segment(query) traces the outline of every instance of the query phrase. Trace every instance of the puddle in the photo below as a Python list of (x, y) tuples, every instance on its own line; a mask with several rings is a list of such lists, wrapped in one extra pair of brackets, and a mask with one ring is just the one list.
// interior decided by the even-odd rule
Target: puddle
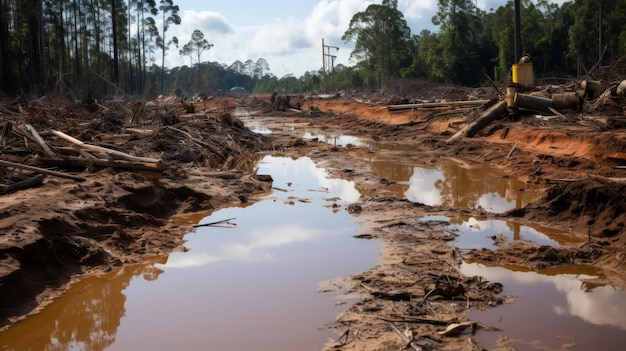
[(316, 133), (306, 132), (303, 136), (304, 139), (308, 139), (310, 140), (314, 139), (336, 146), (340, 146), (345, 147), (349, 145), (372, 148), (373, 144), (362, 139), (357, 137), (345, 135), (338, 135), (331, 133)]
[[(482, 208), (489, 212), (500, 213), (520, 208), (539, 198), (539, 194), (525, 183), (516, 179), (511, 178), (496, 168), (483, 164), (477, 164), (448, 159), (442, 160), (432, 167), (395, 162), (375, 159), (369, 162), (370, 171), (379, 178), (394, 182), (385, 188), (395, 196), (408, 199), (413, 202), (420, 203), (430, 206), (441, 206), (473, 209)], [(400, 151), (412, 151), (412, 146), (397, 144), (386, 144), (369, 141), (353, 136), (330, 133), (318, 133), (306, 132), (302, 138), (309, 139), (316, 139), (337, 146), (345, 147), (349, 145), (369, 148), (373, 150)], [(373, 195), (375, 190), (363, 188), (358, 189), (365, 196)]]
[(546, 245), (556, 247), (566, 244), (577, 243), (582, 243), (584, 240), (577, 241), (572, 238), (565, 232), (554, 229), (538, 226), (533, 227), (522, 225), (513, 221), (493, 220), (480, 221), (473, 218), (470, 218), (461, 224), (453, 224), (448, 227), (449, 231), (459, 234), (454, 244), (461, 249), (476, 249), (487, 248), (493, 250), (497, 249), (494, 237), (502, 238), (508, 241), (524, 240), (534, 242), (541, 245)]
[(352, 238), (358, 233), (355, 219), (342, 208), (360, 197), (352, 182), (327, 178), (327, 173), (307, 158), (296, 159), (265, 157), (259, 165), (258, 174), (271, 174), (277, 189), (264, 200), (243, 208), (230, 208), (216, 211), (199, 222), (206, 223), (232, 218), (233, 228), (201, 227), (186, 236), (188, 252), (172, 254), (158, 262), (126, 268), (117, 273), (81, 282), (39, 314), (24, 320), (0, 335), (0, 343), (7, 349), (72, 350), (175, 350), (246, 350), (251, 349), (268, 350), (321, 349), (328, 338), (337, 336), (323, 327), (347, 307), (339, 302), (340, 293), (321, 292), (320, 283), (338, 277), (365, 270), (377, 263), (377, 242)]
[(522, 240), (555, 247), (562, 245), (584, 243), (585, 239), (576, 239), (571, 237), (567, 232), (538, 225), (526, 226), (514, 221), (494, 220), (477, 220), (471, 217), (468, 219), (452, 219), (445, 216), (425, 216), (418, 219), (421, 222), (439, 223), (445, 226), (445, 230), (449, 233), (454, 234), (456, 238), (452, 244), (462, 250), (480, 249), (484, 248), (495, 250), (498, 248), (496, 242), (518, 241)]
[[(498, 170), (487, 165), (475, 164), (468, 166), (452, 160), (443, 160), (436, 166), (430, 168), (384, 161), (372, 161), (369, 168), (377, 177), (396, 182), (385, 189), (400, 197), (405, 198), (410, 201), (431, 206), (443, 206), (455, 208), (477, 209), (482, 208), (489, 212), (496, 213), (501, 213), (524, 206), (539, 198), (539, 194), (525, 183), (507, 176)], [(367, 189), (359, 189), (365, 196), (370, 194)]]
[[(497, 267), (486, 267), (475, 264), (463, 264), (460, 271), (469, 276), (480, 275), (491, 281), (497, 281), (504, 284), (503, 294), (515, 296), (516, 302), (483, 311), (473, 310), (468, 318), (479, 321), (484, 324), (502, 329), (502, 333), (508, 338), (509, 346), (517, 350), (623, 350), (626, 336), (626, 291), (607, 286), (597, 286), (582, 281), (598, 275), (592, 267), (570, 267), (534, 272), (517, 272)], [(487, 349), (498, 347), (499, 332), (478, 332), (475, 337), (480, 346)]]

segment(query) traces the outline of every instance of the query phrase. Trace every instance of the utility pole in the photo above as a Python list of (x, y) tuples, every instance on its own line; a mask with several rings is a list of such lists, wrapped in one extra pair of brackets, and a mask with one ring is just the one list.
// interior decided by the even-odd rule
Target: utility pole
[(326, 59), (325, 52), (324, 38), (322, 38), (322, 45), (323, 63), (323, 72), (324, 90), (326, 94), (327, 92), (327, 85), (326, 70), (325, 63)]
[(338, 56), (330, 54), (330, 48), (334, 49), (338, 51), (340, 47), (326, 45), (324, 44), (324, 40), (322, 37), (322, 41), (323, 63), (323, 72), (324, 88), (326, 95), (328, 92), (327, 80), (326, 69), (326, 61), (328, 56), (331, 60), (331, 72), (334, 71), (334, 59)]

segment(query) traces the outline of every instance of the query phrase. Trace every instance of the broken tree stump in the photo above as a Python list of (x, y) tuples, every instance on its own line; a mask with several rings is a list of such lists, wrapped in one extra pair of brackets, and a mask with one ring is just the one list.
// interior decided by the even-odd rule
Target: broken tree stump
[(479, 131), (495, 120), (499, 118), (503, 115), (508, 112), (507, 105), (505, 101), (500, 101), (487, 110), (477, 119), (473, 122), (469, 124), (464, 128), (448, 139), (447, 142), (449, 144), (457, 141), (463, 137), (472, 137)]

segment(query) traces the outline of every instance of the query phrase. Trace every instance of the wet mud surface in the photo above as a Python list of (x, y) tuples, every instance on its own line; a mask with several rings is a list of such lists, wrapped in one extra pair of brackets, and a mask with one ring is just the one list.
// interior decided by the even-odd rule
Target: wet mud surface
[[(224, 119), (223, 102), (197, 104), (197, 114), (179, 114), (180, 121), (172, 126), (190, 135), (159, 125), (142, 126), (152, 132), (92, 130), (88, 133), (73, 129), (85, 140), (105, 141), (129, 152), (162, 159), (167, 167), (161, 176), (109, 169), (80, 170), (72, 173), (86, 177), (83, 183), (48, 176), (40, 186), (0, 196), (0, 328), (5, 328), (27, 315), (38, 311), (74, 281), (185, 248), (183, 235), (193, 230), (189, 225), (172, 223), (172, 216), (221, 208), (248, 201), (269, 190), (272, 183), (254, 176), (254, 164), (265, 154), (292, 157), (307, 156), (329, 171), (329, 176), (354, 181), (365, 196), (345, 210), (360, 219), (360, 240), (376, 239), (382, 243), (378, 265), (326, 288), (360, 297), (332, 325), (339, 337), (326, 345), (326, 349), (359, 350), (396, 350), (409, 344), (398, 334), (404, 334), (415, 348), (449, 350), (479, 348), (468, 342), (468, 333), (494, 332), (494, 327), (467, 319), (469, 308), (488, 309), (511, 302), (499, 282), (462, 274), (459, 267), (462, 261), (497, 266), (514, 266), (530, 270), (576, 265), (591, 265), (603, 272), (594, 282), (626, 289), (623, 181), (622, 159), (615, 156), (626, 151), (624, 129), (607, 128), (606, 117), (573, 115), (569, 120), (542, 120), (533, 116), (498, 121), (472, 138), (449, 144), (446, 140), (463, 126), (467, 110), (439, 112), (410, 111), (390, 114), (381, 102), (370, 97), (348, 97), (329, 99), (302, 98), (302, 113), (286, 112), (262, 113), (267, 95), (232, 98), (230, 103), (245, 113), (240, 124), (236, 118)], [(376, 158), (413, 164), (434, 165), (443, 158), (490, 164), (538, 189), (540, 199), (522, 208), (498, 214), (479, 208), (454, 208), (414, 203), (393, 194), (394, 181), (373, 175), (367, 164), (374, 155), (370, 148), (351, 145), (335, 146), (319, 140), (302, 138), (306, 132), (334, 133), (399, 147), (378, 152)], [(449, 232), (445, 220), (419, 220), (427, 216), (488, 219), (513, 219), (520, 224), (538, 224), (567, 232), (575, 243), (551, 247), (520, 241), (498, 243), (496, 250), (480, 249), (462, 251), (454, 246), (454, 235)], [(269, 135), (251, 134), (241, 124), (259, 123), (273, 132)], [(39, 120), (38, 128), (52, 127), (70, 132), (70, 126)], [(469, 92), (451, 87), (446, 93), (465, 99)], [(36, 163), (36, 159), (13, 152), (10, 159)]]

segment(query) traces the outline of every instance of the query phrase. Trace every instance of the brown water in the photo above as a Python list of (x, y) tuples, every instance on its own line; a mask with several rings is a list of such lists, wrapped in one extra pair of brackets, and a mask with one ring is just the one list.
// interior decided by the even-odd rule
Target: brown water
[[(189, 251), (151, 260), (142, 265), (131, 266), (105, 276), (83, 280), (41, 312), (17, 324), (0, 335), (2, 350), (320, 350), (329, 337), (337, 336), (324, 328), (346, 307), (339, 291), (328, 291), (328, 280), (368, 269), (376, 263), (376, 242), (352, 238), (357, 232), (356, 219), (344, 211), (345, 206), (358, 200), (368, 190), (345, 180), (331, 179), (308, 158), (296, 159), (267, 157), (259, 164), (259, 173), (272, 175), (275, 187), (286, 191), (275, 191), (260, 202), (179, 219), (181, 223), (211, 222), (232, 218), (236, 228), (203, 227), (186, 236)], [(471, 317), (485, 324), (501, 328), (515, 348), (521, 350), (555, 350), (563, 348), (617, 350), (626, 337), (626, 293), (621, 290), (588, 284), (582, 280), (599, 274), (587, 267), (535, 272), (514, 272), (506, 269), (464, 264), (462, 268), (466, 275), (481, 275), (504, 284), (506, 294), (518, 296), (517, 302), (485, 311), (471, 311)], [(431, 168), (374, 161), (369, 165), (376, 175), (394, 182), (387, 190), (412, 201), (461, 208), (484, 208), (493, 212), (501, 212), (530, 203), (537, 195), (524, 184), (485, 166), (465, 164), (449, 160)], [(567, 233), (509, 222), (443, 217), (450, 231), (460, 234), (456, 244), (462, 248), (492, 247), (491, 235), (503, 235), (512, 240), (526, 239), (549, 245), (562, 245), (570, 242)], [(481, 332), (475, 336), (482, 347), (495, 347), (500, 333)]]
[[(490, 326), (502, 329), (508, 346), (518, 350), (587, 350), (620, 351), (625, 349), (626, 337), (626, 291), (607, 286), (599, 286), (583, 282), (599, 274), (591, 267), (572, 267), (534, 272), (516, 272), (499, 267), (493, 268), (472, 264), (463, 264), (461, 271), (468, 276), (479, 275), (491, 281), (497, 281), (504, 284), (504, 294), (517, 297), (515, 302), (484, 311), (472, 311), (469, 318)], [(497, 346), (500, 338), (500, 332), (478, 332), (474, 338), (483, 348), (493, 348)]]
[[(443, 206), (457, 208), (482, 208), (489, 212), (500, 213), (517, 208), (521, 208), (539, 197), (538, 192), (519, 180), (507, 176), (500, 171), (487, 165), (479, 164), (468, 164), (446, 159), (430, 167), (422, 165), (401, 164), (389, 162), (382, 160), (375, 160), (370, 163), (370, 169), (377, 176), (395, 182), (386, 188), (396, 196), (406, 198), (411, 201), (431, 206)], [(368, 191), (364, 188), (363, 194), (368, 196)]]
[(186, 236), (189, 252), (175, 253), (146, 264), (126, 268), (101, 278), (85, 279), (39, 314), (28, 318), (0, 334), (1, 350), (320, 350), (329, 337), (337, 336), (325, 327), (346, 307), (339, 292), (327, 292), (329, 284), (319, 287), (325, 281), (367, 269), (376, 263), (377, 242), (352, 238), (358, 233), (355, 218), (338, 209), (357, 200), (359, 195), (351, 182), (329, 179), (325, 171), (316, 167), (311, 160), (267, 157), (259, 166), (259, 173), (272, 175), (275, 187), (287, 190), (274, 192), (263, 201), (247, 206), (214, 211), (208, 217), (196, 219), (182, 218), (177, 221), (212, 222), (234, 217), (235, 228), (204, 227)]

